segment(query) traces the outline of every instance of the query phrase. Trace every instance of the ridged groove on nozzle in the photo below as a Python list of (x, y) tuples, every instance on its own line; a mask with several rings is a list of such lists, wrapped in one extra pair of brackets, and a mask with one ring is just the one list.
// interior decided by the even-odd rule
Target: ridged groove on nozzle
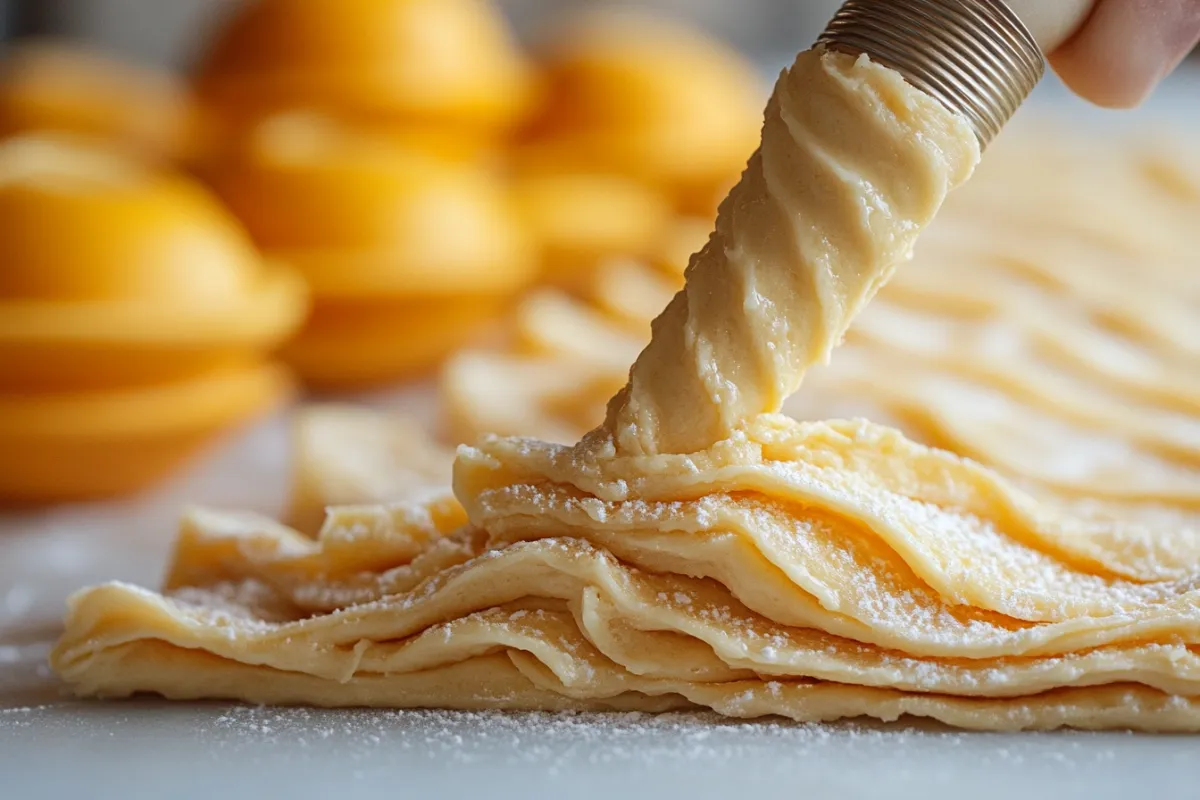
[(1045, 70), (1044, 58), (1034, 38), (1003, 0), (847, 0), (820, 37), (817, 44), (833, 50), (865, 55), (901, 73), (905, 79), (969, 120), (983, 148), (996, 136), (1037, 84)]

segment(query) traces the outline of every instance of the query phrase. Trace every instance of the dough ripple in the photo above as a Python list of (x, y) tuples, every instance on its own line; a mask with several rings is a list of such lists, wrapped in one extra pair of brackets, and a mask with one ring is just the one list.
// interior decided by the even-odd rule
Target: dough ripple
[[(574, 445), (491, 435), (457, 452), (451, 492), (379, 505), (380, 481), (362, 480), (361, 504), (332, 507), (315, 538), (258, 516), (194, 509), (186, 513), (162, 593), (113, 582), (75, 595), (52, 665), (81, 694), (115, 698), (149, 690), (170, 697), (344, 706), (661, 710), (703, 708), (738, 717), (781, 715), (804, 721), (916, 715), (971, 729), (1128, 728), (1161, 731), (1200, 731), (1200, 492), (1193, 320), (1200, 292), (1177, 230), (1196, 201), (1146, 200), (1144, 227), (1113, 219), (1104, 200), (1053, 184), (1032, 208), (1010, 188), (1030, 185), (1028, 170), (1065, 169), (1084, 155), (1041, 149), (999, 156), (982, 167), (1012, 174), (967, 185), (882, 297), (850, 329), (850, 322), (912, 250), (916, 235), (973, 167), (979, 151), (966, 123), (868, 60), (809, 52), (780, 81), (768, 112), (763, 144), (700, 254), (600, 425)], [(612, 354), (638, 348), (640, 333), (546, 295), (529, 305), (522, 337), (545, 346), (537, 358), (468, 356), (448, 372), (448, 385), (468, 389), (473, 369), (513, 368), (521, 383), (459, 410), (501, 427), (533, 425), (568, 440), (621, 377)], [(387, 437), (362, 432), (340, 446), (381, 449), (366, 456), (322, 454), (336, 439), (313, 428), (302, 468), (330, 473), (305, 483), (304, 509), (353, 500), (357, 465), (385, 474), (431, 476), (434, 447), (405, 426)], [(1146, 188), (1144, 164), (1133, 159), (1096, 167), (1098, 184)], [(849, 403), (877, 420), (808, 422)], [(1146, 268), (1132, 271), (1112, 253), (1145, 256)], [(1116, 181), (1108, 170), (1138, 169), (1141, 181)], [(776, 413), (804, 377), (805, 387), (785, 416)], [(1193, 191), (1185, 176), (1172, 175), (1171, 192)], [(847, 335), (831, 365), (813, 369)]]
[[(345, 507), (332, 512), (316, 541), (264, 519), (198, 510), (187, 515), (164, 596), (118, 583), (91, 589), (73, 600), (67, 636), (55, 654), (56, 667), (82, 692), (107, 696), (151, 689), (173, 697), (231, 696), (255, 702), (527, 708), (709, 707), (733, 716), (780, 714), (804, 720), (916, 714), (971, 728), (1131, 727), (1158, 730), (1195, 728), (1199, 717), (1200, 659), (1192, 648), (1200, 639), (1200, 587), (1195, 576), (1168, 578), (1169, 569), (1076, 549), (1077, 533), (1057, 519), (1039, 517), (1037, 503), (978, 465), (914, 443), (871, 423), (805, 423), (767, 415), (700, 455), (597, 459), (586, 449), (495, 437), (459, 452), (454, 487), (465, 500), (466, 525), (450, 496), (419, 505)], [(349, 552), (374, 554), (374, 563), (346, 557)], [(1129, 533), (1113, 522), (1112, 538)]]

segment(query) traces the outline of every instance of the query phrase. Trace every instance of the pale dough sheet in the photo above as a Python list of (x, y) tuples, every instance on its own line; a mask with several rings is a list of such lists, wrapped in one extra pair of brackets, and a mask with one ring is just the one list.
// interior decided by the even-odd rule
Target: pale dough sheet
[[(1200, 277), (1185, 226), (1200, 208), (1200, 176), (1173, 171), (1151, 152), (1059, 148), (1053, 135), (996, 147), (892, 283), (851, 328), (849, 323), (909, 253), (951, 189), (968, 177), (980, 153), (966, 124), (886, 70), (863, 60), (807, 53), (782, 77), (768, 111), (763, 144), (675, 299), (673, 277), (622, 264), (599, 275), (593, 305), (552, 293), (534, 296), (517, 314), (522, 352), (462, 354), (442, 381), (451, 424), (467, 435), (490, 430), (569, 443), (602, 419), (576, 446), (492, 435), (458, 451), (451, 493), (431, 494), (448, 456), (405, 422), (319, 411), (302, 429), (296, 516), (311, 528), (315, 509), (334, 504), (316, 538), (256, 516), (195, 509), (186, 514), (163, 594), (116, 583), (76, 594), (52, 664), (81, 694), (114, 697), (150, 690), (174, 698), (227, 697), (267, 703), (468, 708), (671, 709), (705, 707), (739, 718), (779, 714), (801, 720), (918, 715), (973, 729), (1115, 728), (1200, 731), (1200, 377), (1196, 369)], [(775, 413), (805, 379), (788, 412), (806, 419), (861, 415), (876, 421), (802, 422)], [(648, 349), (646, 309), (666, 305)]]

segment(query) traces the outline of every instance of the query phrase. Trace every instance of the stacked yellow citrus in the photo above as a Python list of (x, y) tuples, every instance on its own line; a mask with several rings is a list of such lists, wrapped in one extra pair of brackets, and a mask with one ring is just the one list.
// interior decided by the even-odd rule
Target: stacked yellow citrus
[(528, 281), (531, 267), (524, 233), (513, 217), (502, 184), (480, 168), (437, 158), (398, 139), (346, 128), (323, 117), (287, 114), (262, 121), (212, 176), (216, 187), (270, 257), (295, 266), (311, 286), (315, 306), (306, 326), (285, 350), (285, 357), (309, 384), (323, 388), (359, 388), (411, 376), (436, 364), (497, 314), (511, 295)]
[(333, 6), (323, 0), (259, 0), (247, 4), (217, 37), (198, 74), (196, 87), (205, 104), (225, 119), (227, 145), (208, 167), (209, 178), (268, 255), (296, 266), (312, 287), (315, 308), (305, 328), (284, 354), (307, 384), (324, 389), (358, 389), (406, 378), (431, 368), (489, 322), (533, 274), (527, 238), (500, 176), (480, 155), (500, 148), (509, 130), (524, 116), (533, 94), (531, 71), (510, 39), (500, 16), (482, 0), (346, 0)]
[[(309, 386), (336, 390), (370, 388), (427, 373), (499, 320), (509, 320), (514, 341), (529, 341), (526, 321), (555, 313), (543, 294), (513, 303), (539, 277), (588, 297), (621, 258), (679, 271), (696, 238), (711, 226), (713, 199), (734, 182), (756, 140), (761, 92), (753, 70), (732, 52), (690, 28), (637, 15), (588, 15), (566, 26), (535, 64), (516, 48), (499, 12), (483, 0), (247, 0), (218, 32), (189, 88), (166, 75), (47, 42), (21, 48), (0, 62), (0, 198), (0, 494), (0, 501), (39, 501), (99, 496), (137, 488), (159, 476), (220, 429), (254, 413), (279, 394), (286, 381), (264, 357), (275, 348)], [(205, 177), (230, 214), (191, 179), (150, 165), (184, 161)]]
[(55, 132), (86, 135), (126, 149), (138, 155), (164, 159), (193, 158), (204, 145), (205, 126), (186, 86), (173, 75), (130, 64), (73, 46), (46, 41), (16, 46), (0, 63), (0, 137), (33, 132)]
[(34, 502), (102, 496), (139, 488), (164, 474), (217, 432), (264, 409), (282, 393), (287, 381), (263, 357), (293, 330), (303, 313), (304, 285), (288, 271), (264, 266), (240, 225), (203, 188), (183, 176), (150, 167), (97, 145), (53, 135), (11, 137), (0, 145), (0, 348), (0, 502)]
[(203, 100), (232, 119), (251, 119), (300, 108), (331, 113), (356, 124), (423, 132), (454, 138), (492, 137), (510, 127), (522, 116), (531, 98), (530, 73), (498, 13), (482, 0), (259, 0), (246, 3), (217, 36), (202, 63), (196, 85)]

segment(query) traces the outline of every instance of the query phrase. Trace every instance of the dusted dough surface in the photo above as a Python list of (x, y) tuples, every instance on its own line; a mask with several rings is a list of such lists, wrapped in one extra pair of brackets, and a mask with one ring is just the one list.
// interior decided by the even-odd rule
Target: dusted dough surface
[[(75, 596), (52, 664), (82, 694), (111, 697), (149, 690), (174, 698), (228, 697), (254, 702), (420, 707), (668, 710), (705, 707), (740, 718), (778, 714), (802, 720), (917, 715), (973, 729), (1125, 728), (1200, 730), (1200, 602), (1194, 512), (1200, 492), (1186, 466), (1189, 441), (1161, 414), (1118, 425), (1107, 394), (1041, 378), (1032, 356), (1018, 372), (1004, 359), (970, 359), (976, 318), (945, 311), (983, 302), (1016, 308), (1006, 286), (962, 297), (926, 270), (900, 271), (897, 291), (800, 395), (858, 385), (887, 422), (922, 409), (922, 432), (964, 451), (973, 440), (988, 468), (869, 422), (800, 422), (773, 414), (807, 369), (824, 358), (978, 154), (966, 126), (876, 65), (808, 53), (780, 83), (764, 134), (804, 131), (800, 115), (775, 114), (809, 80), (845, 103), (880, 97), (868, 118), (907, 147), (908, 181), (860, 183), (878, 243), (814, 187), (808, 199), (845, 248), (874, 247), (872, 260), (822, 261), (802, 216), (773, 211), (790, 221), (796, 247), (770, 259), (739, 259), (748, 247), (783, 241), (779, 226), (742, 238), (739, 225), (764, 225), (745, 183), (725, 206), (718, 233), (688, 271), (688, 287), (655, 325), (655, 338), (599, 428), (575, 446), (492, 436), (458, 453), (452, 494), (421, 503), (373, 504), (378, 487), (338, 482), (337, 502), (369, 503), (331, 509), (316, 539), (256, 516), (193, 510), (186, 515), (162, 594), (114, 583)], [(512, 411), (588, 405), (585, 395), (613, 386), (613, 368), (593, 346), (605, 320), (545, 296), (525, 310), (523, 337), (531, 346), (569, 328), (581, 347), (570, 360), (581, 380), (568, 382), (551, 356), (520, 360), (523, 393), (486, 410), (500, 426), (544, 423)], [(948, 373), (972, 388), (1003, 386), (1045, 431), (1066, 399), (1081, 430), (1158, 453), (1175, 480), (1135, 479), (1146, 461), (1077, 458), (1100, 469), (1058, 469), (1012, 430), (987, 426), (1013, 405), (949, 401)], [(763, 302), (794, 309), (777, 341), (789, 359), (737, 358), (771, 351), (756, 328)], [(1063, 351), (1116, 368), (1110, 347), (1063, 338), (1043, 317), (1040, 330)], [(377, 463), (392, 435), (350, 437), (344, 463)], [(1133, 381), (1127, 371), (1108, 378), (1123, 390), (1187, 399), (1155, 376)], [(866, 154), (834, 175), (845, 185), (890, 169)], [(692, 382), (719, 375), (720, 396), (685, 391), (674, 364), (698, 366)], [(780, 171), (813, 154), (827, 139), (797, 134), (793, 154), (780, 145)], [(1129, 314), (1147, 338), (1175, 341), (1171, 318)], [(1104, 298), (1101, 283), (1080, 301), (1118, 315), (1142, 297)], [(965, 207), (1002, 227), (993, 195), (982, 193)], [(766, 144), (746, 175), (749, 185), (772, 164)], [(413, 441), (411, 471), (428, 462), (429, 446)], [(909, 380), (870, 378), (881, 363)], [(569, 419), (548, 432), (568, 437), (576, 426)], [(730, 284), (729, 272), (756, 275), (750, 283)], [(1038, 320), (1019, 316), (1032, 341)], [(946, 252), (962, 244), (949, 237), (934, 244)], [(844, 128), (825, 132), (846, 149)], [(1076, 280), (1068, 268), (1052, 279)]]
[[(1131, 559), (1120, 549), (1079, 551), (1075, 528), (1038, 515), (1036, 504), (988, 471), (869, 423), (803, 423), (767, 415), (702, 455), (656, 457), (652, 475), (644, 458), (592, 459), (569, 447), (496, 437), (459, 453), (455, 483), (464, 507), (450, 497), (424, 504), (334, 509), (317, 541), (261, 518), (194, 510), (184, 521), (164, 596), (116, 583), (76, 597), (55, 666), (83, 692), (109, 697), (150, 689), (177, 698), (231, 696), (256, 702), (510, 708), (712, 708), (735, 717), (780, 714), (806, 720), (915, 714), (974, 729), (1131, 727), (1152, 730), (1190, 730), (1200, 725), (1200, 661), (1188, 644), (1200, 640), (1199, 592), (1192, 577), (1167, 578), (1191, 553), (1163, 553), (1155, 563)], [(1118, 541), (1137, 533), (1112, 522), (1109, 533)]]

